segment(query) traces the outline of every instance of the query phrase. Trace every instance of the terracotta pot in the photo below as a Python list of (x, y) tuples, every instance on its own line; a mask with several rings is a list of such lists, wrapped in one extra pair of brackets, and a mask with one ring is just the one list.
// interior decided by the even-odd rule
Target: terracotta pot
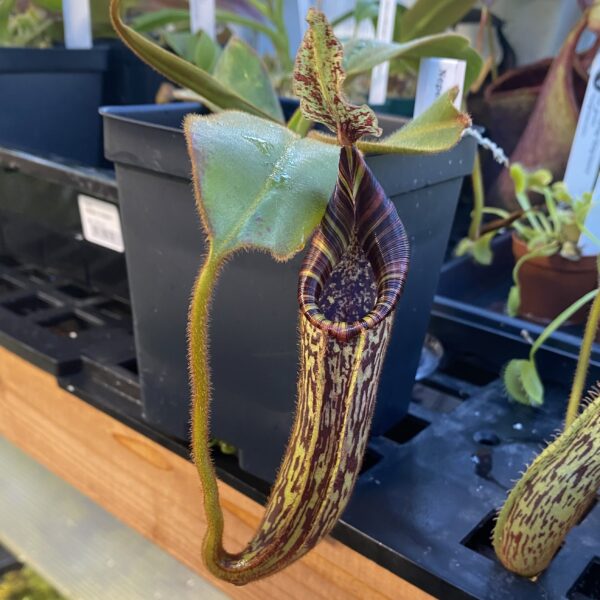
[[(548, 257), (537, 257), (525, 262), (519, 272), (519, 278), (521, 293), (519, 316), (544, 324), (549, 323), (564, 310), (584, 295), (597, 287), (598, 276), (595, 256), (582, 257), (579, 261), (571, 261), (563, 258), (558, 254)], [(512, 250), (516, 261), (528, 253), (527, 244), (513, 233), (512, 242)], [(568, 324), (579, 324), (585, 322), (589, 307), (585, 306), (569, 320)]]

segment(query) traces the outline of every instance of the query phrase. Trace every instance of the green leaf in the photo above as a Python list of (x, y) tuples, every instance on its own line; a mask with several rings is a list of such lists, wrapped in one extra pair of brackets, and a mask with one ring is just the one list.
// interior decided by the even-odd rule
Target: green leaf
[(355, 106), (347, 101), (342, 90), (345, 74), (342, 66), (343, 50), (324, 14), (311, 8), (307, 17), (309, 27), (300, 46), (296, 59), (293, 82), (293, 91), (300, 99), (302, 112), (307, 119), (322, 123), (337, 135), (341, 145), (350, 145), (366, 134), (378, 136), (381, 132), (377, 125), (377, 119), (374, 113), (367, 105)]
[(493, 258), (493, 252), (491, 248), (491, 243), (497, 233), (496, 231), (492, 231), (483, 235), (474, 241), (472, 251), (473, 257), (477, 263), (487, 266), (491, 265)]
[(234, 36), (229, 41), (220, 56), (214, 69), (213, 76), (220, 82), (257, 106), (259, 106), (273, 118), (278, 121), (283, 121), (284, 117), (278, 97), (272, 85), (267, 71), (259, 56), (248, 44), (238, 37)]
[(531, 360), (525, 361), (521, 369), (521, 380), (526, 393), (529, 399), (529, 404), (532, 406), (542, 406), (544, 399), (544, 387), (538, 373), (535, 362)]
[(171, 26), (176, 28), (180, 27), (188, 31), (190, 30), (190, 18), (189, 11), (184, 9), (163, 9), (138, 16), (131, 21), (131, 27), (140, 33), (146, 33), (153, 32), (166, 27)]
[(120, 15), (122, 0), (111, 0), (110, 10), (113, 26), (121, 38), (140, 58), (176, 84), (189, 89), (201, 96), (208, 108), (214, 111), (229, 109), (240, 110), (268, 119), (272, 118), (266, 111), (245, 99), (229, 88), (225, 86), (208, 73), (156, 44), (124, 23)]
[(466, 237), (460, 240), (456, 246), (454, 250), (454, 255), (458, 257), (466, 256), (471, 254), (472, 248), (474, 242), (470, 238)]
[(418, 0), (399, 18), (400, 24), (398, 38), (400, 42), (411, 40), (424, 36), (441, 32), (454, 25), (462, 19), (475, 4), (477, 0)]
[(379, 4), (378, 0), (357, 0), (354, 11), (354, 17), (356, 24), (360, 23), (364, 20), (377, 18), (379, 11)]
[(16, 0), (0, 0), (0, 43), (8, 42), (9, 32), (9, 19), (12, 11), (15, 4)]
[(210, 73), (212, 73), (221, 53), (221, 48), (205, 31), (201, 31), (195, 34), (195, 39), (196, 39), (193, 50), (193, 55), (190, 61), (200, 68)]
[(52, 12), (60, 12), (62, 9), (62, 0), (31, 0), (33, 4), (45, 10)]
[[(351, 40), (344, 46), (345, 54), (344, 65), (349, 77), (368, 71), (379, 64), (400, 59), (414, 69), (418, 69), (420, 58), (425, 57), (435, 57), (440, 56), (465, 60), (467, 64), (465, 79), (465, 89), (469, 89), (472, 83), (479, 75), (483, 62), (481, 57), (464, 36), (452, 33), (442, 33), (421, 38), (402, 43), (388, 42), (377, 40)], [(391, 71), (398, 70), (399, 65), (392, 62)]]
[(491, 243), (498, 231), (491, 231), (474, 240), (467, 237), (460, 240), (455, 249), (454, 254), (459, 257), (469, 255), (479, 264), (489, 266), (493, 260), (493, 253), (491, 247)]
[(321, 219), (336, 181), (339, 148), (307, 138), (302, 138), (283, 126), (236, 111), (228, 111), (216, 115), (187, 117), (185, 129), (194, 169), (194, 178), (198, 185), (203, 219), (212, 240), (213, 253), (218, 257), (224, 257), (241, 248), (251, 247), (267, 250), (278, 260), (286, 260), (302, 249)]
[(553, 176), (550, 170), (543, 168), (530, 172), (528, 175), (528, 188), (542, 188), (550, 185), (551, 181), (552, 183)]
[(386, 138), (380, 141), (360, 141), (357, 146), (364, 152), (376, 154), (381, 153), (423, 154), (442, 152), (451, 148), (460, 140), (462, 133), (471, 123), (469, 116), (459, 111), (454, 107), (453, 101), (457, 93), (456, 88), (440, 96), (426, 111)]
[(169, 46), (177, 55), (194, 64), (200, 68), (211, 74), (214, 68), (221, 51), (220, 47), (205, 32), (200, 31), (195, 34), (187, 32), (164, 32), (163, 36), (166, 42)]
[(506, 308), (507, 310), (507, 314), (512, 317), (516, 317), (518, 315), (521, 301), (520, 296), (520, 289), (517, 285), (513, 285), (510, 290), (508, 296)]
[(540, 378), (534, 361), (523, 359), (512, 359), (506, 366), (503, 373), (503, 380), (507, 393), (516, 401), (529, 406), (542, 406), (544, 398), (544, 388)]
[(179, 56), (192, 63), (194, 54), (193, 50), (195, 37), (192, 33), (185, 31), (167, 31), (163, 33), (164, 41), (169, 48)]

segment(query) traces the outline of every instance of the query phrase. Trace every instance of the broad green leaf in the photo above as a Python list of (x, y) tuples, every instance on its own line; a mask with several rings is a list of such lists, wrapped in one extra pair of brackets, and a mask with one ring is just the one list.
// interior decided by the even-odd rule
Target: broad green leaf
[(399, 24), (398, 40), (402, 42), (428, 35), (441, 32), (454, 25), (462, 19), (475, 4), (477, 0), (417, 0), (409, 9), (402, 14)]
[[(413, 68), (418, 69), (420, 58), (425, 57), (435, 57), (440, 56), (465, 60), (467, 64), (465, 79), (465, 89), (469, 89), (472, 83), (478, 76), (483, 63), (481, 56), (472, 47), (466, 37), (452, 33), (442, 33), (421, 38), (402, 43), (388, 42), (377, 40), (351, 40), (344, 47), (345, 54), (344, 65), (348, 76), (353, 76), (370, 70), (377, 65), (387, 61), (395, 61), (400, 60)], [(392, 72), (397, 65), (392, 62)]]
[(544, 388), (536, 368), (534, 361), (523, 359), (512, 359), (506, 366), (503, 373), (503, 381), (508, 394), (515, 400), (523, 404), (531, 406), (542, 406), (544, 398)]
[(358, 143), (358, 147), (365, 152), (374, 154), (381, 153), (426, 154), (446, 151), (454, 146), (460, 139), (463, 132), (471, 123), (469, 116), (457, 110), (452, 104), (458, 90), (454, 89), (441, 96), (426, 111), (386, 138), (380, 141), (362, 141)]
[(283, 121), (284, 117), (279, 100), (270, 80), (269, 75), (259, 56), (248, 44), (234, 35), (229, 41), (220, 56), (213, 71), (213, 76), (221, 83), (231, 89), (257, 106), (259, 106), (273, 118), (278, 121)]
[(140, 33), (150, 33), (169, 26), (176, 28), (180, 28), (189, 31), (190, 29), (190, 20), (189, 11), (184, 9), (163, 9), (140, 15), (131, 21), (131, 27)]
[(380, 135), (381, 131), (377, 125), (377, 119), (373, 111), (366, 105), (358, 107), (351, 104), (346, 100), (342, 90), (345, 74), (342, 66), (343, 50), (324, 14), (314, 9), (310, 9), (307, 18), (309, 26), (297, 54), (293, 82), (294, 94), (300, 98), (302, 112), (306, 118), (323, 124), (336, 134), (341, 145), (348, 145), (354, 143), (363, 135)]
[(122, 0), (111, 0), (110, 8), (113, 26), (123, 41), (143, 60), (173, 82), (182, 87), (190, 89), (202, 97), (207, 107), (214, 111), (229, 109), (244, 111), (268, 119), (272, 119), (266, 111), (243, 98), (232, 90), (222, 84), (208, 73), (153, 42), (124, 23), (120, 15)]
[(321, 220), (336, 181), (339, 148), (307, 138), (301, 138), (283, 126), (237, 111), (229, 111), (214, 115), (189, 117), (186, 121), (185, 129), (193, 165), (195, 181), (199, 187), (200, 207), (206, 227), (210, 233), (213, 251), (217, 257), (224, 257), (240, 248), (253, 247), (268, 250), (277, 260), (286, 260), (301, 250)]

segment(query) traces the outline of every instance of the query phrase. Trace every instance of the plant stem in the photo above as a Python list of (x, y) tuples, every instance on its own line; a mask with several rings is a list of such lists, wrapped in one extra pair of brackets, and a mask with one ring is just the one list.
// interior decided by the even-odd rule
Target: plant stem
[(473, 192), (473, 209), (471, 213), (471, 222), (468, 235), (471, 240), (476, 241), (480, 236), (480, 231), (482, 222), (484, 206), (484, 195), (482, 175), (481, 164), (479, 152), (477, 152), (475, 156), (475, 160), (471, 177)]
[(579, 299), (557, 316), (544, 330), (538, 337), (532, 346), (529, 357), (532, 361), (536, 353), (546, 340), (570, 318), (577, 312), (598, 295), (598, 290), (593, 290)]
[(514, 284), (519, 287), (519, 272), (524, 263), (534, 258), (546, 255), (547, 251), (551, 250), (557, 244), (553, 241), (552, 243), (536, 248), (528, 252), (519, 258), (514, 267), (512, 273)]
[(219, 551), (222, 547), (223, 525), (223, 516), (219, 501), (219, 496), (216, 475), (209, 451), (209, 419), (211, 388), (211, 378), (208, 357), (208, 329), (209, 311), (213, 290), (217, 280), (220, 262), (214, 255), (211, 248), (194, 287), (188, 330), (192, 400), (192, 450), (195, 464), (201, 481), (204, 504), (207, 517), (207, 530), (204, 543), (206, 557), (210, 561), (207, 565), (212, 572), (218, 571)]
[(578, 415), (582, 397), (585, 387), (591, 354), (593, 344), (597, 332), (600, 319), (600, 293), (595, 289), (596, 296), (590, 310), (585, 329), (575, 375), (569, 399), (565, 421), (565, 430), (571, 425)]

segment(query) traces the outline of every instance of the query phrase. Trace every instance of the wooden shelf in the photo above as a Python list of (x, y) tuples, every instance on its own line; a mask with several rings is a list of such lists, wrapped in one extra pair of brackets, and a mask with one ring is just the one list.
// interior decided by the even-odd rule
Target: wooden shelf
[[(260, 600), (287, 598), (291, 600), (365, 600), (424, 600), (432, 597), (332, 538), (328, 538), (299, 562), (282, 572), (262, 581), (238, 588), (212, 578), (201, 563), (200, 551), (205, 523), (201, 503), (200, 486), (193, 464), (58, 387), (55, 378), (8, 351), (0, 347), (0, 434), (33, 458), (124, 522), (234, 598)], [(261, 516), (262, 506), (222, 482), (220, 489), (226, 524), (226, 542), (230, 549), (240, 548), (249, 539)]]

